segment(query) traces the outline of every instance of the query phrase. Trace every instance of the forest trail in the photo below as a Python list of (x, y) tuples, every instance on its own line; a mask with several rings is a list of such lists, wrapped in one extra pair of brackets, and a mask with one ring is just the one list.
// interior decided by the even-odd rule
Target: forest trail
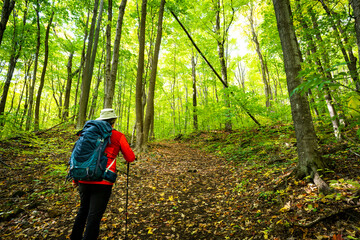
[[(305, 181), (290, 178), (286, 181), (282, 181), (291, 171), (295, 163), (289, 162), (286, 158), (275, 161), (265, 160), (264, 147), (257, 145), (261, 153), (250, 155), (254, 159), (239, 158), (238, 164), (200, 149), (199, 144), (211, 143), (219, 146), (220, 142), (219, 133), (213, 136), (204, 134), (189, 141), (179, 141), (169, 140), (150, 144), (149, 151), (145, 154), (138, 156), (138, 160), (130, 165), (128, 219), (128, 239), (258, 239), (343, 239), (337, 237), (347, 234), (354, 237), (360, 237), (360, 213), (355, 209), (345, 209), (360, 203), (352, 192), (346, 189), (339, 195), (319, 196), (316, 188)], [(2, 162), (12, 167), (11, 169), (2, 164), (0, 168), (0, 240), (20, 239), (68, 239), (79, 204), (79, 195), (69, 182), (65, 184), (66, 168), (72, 146), (76, 139), (68, 130), (51, 132), (44, 134), (38, 139), (15, 139), (7, 141), (0, 141), (0, 155)], [(119, 172), (117, 181), (113, 188), (113, 193), (102, 220), (100, 235), (101, 239), (125, 239), (126, 166), (119, 164)], [(360, 168), (357, 163), (359, 159), (349, 152), (346, 164), (340, 165), (337, 172), (355, 179)], [(255, 145), (242, 136), (242, 149), (248, 144)], [(320, 216), (324, 219), (314, 223)], [(339, 162), (344, 162), (343, 158), (339, 158)], [(328, 175), (333, 179), (337, 176)]]
[(240, 216), (234, 212), (239, 207), (236, 199), (238, 195), (233, 191), (236, 185), (238, 177), (234, 169), (224, 160), (177, 142), (159, 143), (152, 146), (151, 154), (131, 167), (129, 203), (129, 235), (134, 238), (149, 239), (209, 239), (231, 237), (233, 230), (232, 226)]

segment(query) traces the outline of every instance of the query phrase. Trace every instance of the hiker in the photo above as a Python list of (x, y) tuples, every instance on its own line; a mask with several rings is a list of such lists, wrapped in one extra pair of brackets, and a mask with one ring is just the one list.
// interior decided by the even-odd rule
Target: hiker
[[(99, 234), (100, 222), (105, 211), (111, 194), (113, 183), (105, 180), (99, 181), (73, 181), (74, 187), (78, 186), (81, 202), (80, 207), (75, 220), (70, 238), (71, 240), (90, 239), (97, 239)], [(105, 150), (106, 157), (108, 158), (107, 166), (112, 172), (116, 173), (116, 161), (114, 161), (120, 150), (127, 163), (135, 161), (135, 156), (124, 135), (120, 132), (112, 128), (112, 133), (110, 137), (110, 141)], [(112, 127), (113, 127), (117, 117), (113, 109), (108, 108), (101, 110), (100, 117), (96, 119), (110, 123)]]

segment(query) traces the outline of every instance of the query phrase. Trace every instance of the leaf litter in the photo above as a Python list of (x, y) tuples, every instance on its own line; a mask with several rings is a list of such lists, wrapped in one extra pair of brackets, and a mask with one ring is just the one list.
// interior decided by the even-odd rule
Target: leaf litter
[[(130, 165), (128, 219), (128, 239), (356, 239), (360, 238), (359, 191), (359, 157), (351, 153), (346, 146), (330, 144), (322, 154), (338, 164), (334, 171), (324, 172), (325, 178), (336, 191), (332, 194), (324, 196), (309, 181), (293, 179), (291, 172), (296, 164), (296, 157), (292, 140), (286, 139), (287, 144), (280, 148), (282, 137), (266, 139), (267, 143), (262, 146), (256, 145), (253, 134), (235, 133), (201, 133), (181, 141), (163, 141), (151, 144), (147, 153), (138, 157), (138, 161)], [(1, 202), (0, 207), (0, 239), (68, 239), (79, 204), (78, 192), (71, 187), (71, 183), (64, 184), (67, 163), (74, 138), (71, 132), (59, 129), (32, 139), (19, 138), (0, 142), (0, 159), (13, 168), (0, 165)], [(119, 167), (120, 173), (107, 209), (102, 219), (100, 235), (101, 239), (125, 239), (125, 201), (126, 165)]]

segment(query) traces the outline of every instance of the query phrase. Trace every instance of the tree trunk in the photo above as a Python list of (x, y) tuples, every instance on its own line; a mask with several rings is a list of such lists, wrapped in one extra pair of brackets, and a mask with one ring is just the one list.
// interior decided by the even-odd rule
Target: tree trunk
[[(12, 52), (10, 58), (9, 66), (8, 71), (6, 77), (5, 83), (3, 87), (3, 92), (0, 103), (0, 116), (2, 116), (3, 115), (5, 110), (7, 97), (14, 71), (18, 60), (20, 56), (24, 37), (24, 29), (22, 32), (21, 36), (18, 36), (17, 37), (16, 30), (16, 20), (14, 16), (14, 22), (13, 39), (14, 39), (12, 48)], [(26, 3), (26, 8), (24, 12), (23, 21), (23, 29), (26, 23), (27, 13), (27, 1)], [(0, 24), (3, 24), (3, 20), (4, 22), (6, 21), (2, 19), (5, 18), (7, 14), (6, 12), (5, 14), (6, 9), (3, 9), (1, 22)], [(5, 8), (7, 4), (5, 0), (4, 5)], [(0, 122), (1, 126), (2, 125), (6, 122)], [(16, 40), (19, 37), (20, 37), (20, 41)], [(6, 25), (3, 29), (5, 30)], [(11, 4), (9, 5), (13, 4), (15, 3), (9, 3)], [(10, 11), (9, 15), (12, 12)], [(9, 18), (9, 16), (6, 17)]]
[(66, 84), (64, 101), (64, 105), (61, 117), (64, 122), (69, 116), (69, 114), (70, 98), (71, 94), (72, 80), (74, 76), (80, 72), (82, 65), (82, 63), (76, 71), (72, 72), (72, 67), (74, 51), (71, 51), (68, 59), (67, 70), (67, 79)]
[[(98, 71), (97, 81), (95, 87), (93, 91), (92, 100), (91, 106), (90, 107), (88, 119), (92, 119), (95, 113), (97, 105), (97, 101), (98, 97), (99, 87), (102, 79), (102, 75), (101, 64), (103, 63), (103, 59), (104, 51), (103, 52), (101, 58), (99, 62)], [(103, 66), (103, 70), (105, 68), (107, 67)], [(106, 66), (106, 62), (104, 62), (104, 66), (105, 64)]]
[(0, 26), (0, 46), (1, 46), (3, 35), (4, 32), (6, 28), (7, 23), (11, 13), (14, 8), (15, 4), (15, 0), (4, 0), (3, 3), (2, 11), (1, 15)]
[(292, 94), (294, 89), (299, 86), (302, 80), (298, 75), (301, 69), (301, 57), (299, 54), (299, 48), (295, 34), (291, 13), (290, 4), (289, 0), (273, 0), (278, 29), (282, 47), (283, 53), (285, 70), (287, 79), (288, 90), (290, 97), (290, 101), (297, 142), (297, 149), (299, 161), (298, 163), (296, 172), (298, 177), (302, 177), (311, 176), (315, 183), (321, 191), (327, 191), (329, 188), (325, 182), (319, 178), (318, 169), (322, 169), (325, 167), (325, 163), (318, 154), (317, 150), (318, 146), (309, 106), (306, 96), (296, 93)]
[(18, 120), (18, 116), (21, 106), (21, 105), (24, 95), (25, 90), (26, 92), (25, 96), (27, 96), (27, 89), (28, 75), (29, 77), (28, 73), (31, 66), (31, 60), (26, 60), (24, 63), (24, 82), (20, 96), (18, 105), (15, 116), (16, 116), (16, 121)]
[[(332, 77), (330, 73), (326, 73), (320, 60), (318, 57), (317, 48), (312, 35), (308, 32), (309, 27), (305, 20), (306, 19), (300, 18), (300, 22), (302, 26), (305, 30), (304, 37), (305, 40), (308, 44), (309, 48), (308, 55), (313, 54), (318, 71), (324, 76), (322, 77), (327, 77), (328, 79), (332, 79)], [(324, 90), (325, 90), (324, 96), (328, 110), (330, 116), (334, 131), (335, 138), (339, 141), (341, 141), (340, 125), (339, 122), (338, 115), (332, 100), (329, 87), (325, 84), (324, 86)], [(300, 12), (301, 8), (299, 0), (297, 0), (297, 7)], [(315, 19), (313, 19), (313, 28), (317, 30), (317, 24), (314, 23)], [(317, 33), (316, 34), (316, 35), (319, 41), (322, 42), (321, 36)]]
[(36, 79), (38, 63), (39, 54), (41, 42), (40, 41), (41, 38), (40, 33), (40, 23), (39, 10), (40, 6), (39, 5), (39, 1), (36, 2), (37, 5), (35, 11), (36, 11), (37, 31), (37, 42), (35, 56), (33, 73), (32, 82), (30, 86), (29, 93), (29, 100), (27, 117), (26, 122), (26, 131), (29, 131), (31, 126), (30, 127), (31, 123), (33, 112), (34, 90), (35, 88)]
[(114, 42), (114, 46), (112, 60), (110, 76), (110, 79), (106, 78), (107, 83), (105, 85), (105, 92), (104, 107), (106, 108), (110, 108), (112, 107), (115, 89), (116, 76), (117, 74), (119, 58), (119, 53), (121, 36), (123, 21), (123, 17), (124, 17), (127, 0), (122, 0), (120, 5), (119, 8), (119, 12), (117, 22), (116, 33)]
[(105, 69), (105, 91), (104, 104), (104, 108), (110, 108), (113, 106), (108, 106), (107, 100), (109, 97), (109, 93), (108, 93), (110, 89), (108, 85), (110, 83), (111, 79), (111, 36), (112, 16), (112, 0), (108, 0), (108, 12), (107, 16), (108, 16), (106, 27), (106, 50)]
[[(5, 83), (3, 87), (3, 92), (0, 103), (0, 116), (4, 115), (5, 110), (6, 102), (7, 97), (10, 86), (11, 81), (14, 71), (17, 61), (18, 57), (15, 56), (16, 53), (14, 52), (11, 56), (10, 60), (9, 67), (7, 74)], [(4, 125), (5, 121), (4, 123), (2, 119), (1, 121), (1, 125)]]
[(142, 0), (141, 19), (140, 25), (139, 46), (138, 67), (137, 71), (136, 92), (136, 146), (135, 148), (137, 152), (142, 152), (144, 147), (143, 122), (143, 103), (142, 99), (143, 93), (143, 82), (144, 64), (145, 42), (146, 17), (147, 12), (146, 11), (147, 4), (147, 0)]
[(85, 26), (85, 30), (83, 43), (83, 47), (81, 55), (81, 64), (79, 68), (79, 72), (78, 72), (76, 88), (75, 92), (75, 96), (73, 112), (73, 113), (74, 118), (77, 114), (78, 96), (78, 92), (80, 83), (80, 79), (82, 75), (83, 71), (82, 71), (84, 66), (85, 60), (85, 55), (86, 45), (88, 34), (88, 27), (90, 15), (90, 9), (89, 9), (87, 14), (87, 18)]
[(240, 60), (237, 64), (237, 73), (235, 73), (235, 77), (238, 83), (239, 87), (243, 89), (244, 92), (245, 90), (245, 69), (242, 65)]
[(127, 112), (126, 127), (126, 133), (129, 133), (130, 123), (130, 109), (131, 105), (132, 93), (132, 84), (130, 84), (130, 94), (127, 108)]
[[(225, 40), (226, 35), (221, 33), (220, 16), (220, 10), (221, 8), (220, 1), (217, 1), (217, 6), (215, 7), (216, 11), (216, 23), (215, 27), (216, 31), (215, 32), (217, 41), (218, 53), (221, 69), (222, 78), (224, 82), (228, 85), (227, 66), (226, 67), (225, 50), (224, 48)], [(227, 113), (226, 115), (225, 126), (225, 131), (231, 131), (232, 129), (232, 124), (231, 119), (229, 115), (231, 114)], [(230, 107), (229, 94), (225, 94), (225, 106), (229, 109), (226, 111), (230, 111)], [(226, 88), (225, 85), (224, 88)]]
[[(102, 17), (103, 5), (103, 0), (101, 0), (100, 4), (100, 8), (98, 17), (97, 22), (96, 33), (95, 28), (96, 19), (98, 4), (99, 0), (96, 0), (94, 5), (93, 16), (89, 37), (88, 46), (85, 65), (83, 73), (81, 88), (81, 94), (79, 108), (79, 112), (77, 122), (77, 128), (80, 129), (84, 124), (86, 120), (86, 115), (88, 106), (88, 102), (90, 91), (92, 77), (98, 41), (100, 29), (100, 25)], [(93, 35), (95, 31), (95, 36)]]
[(355, 29), (357, 42), (358, 50), (358, 59), (360, 59), (360, 0), (350, 0), (351, 5), (353, 9), (353, 13), (355, 20)]
[(49, 45), (48, 47), (50, 29), (52, 22), (54, 14), (54, 11), (53, 11), (50, 18), (46, 31), (44, 46), (45, 48), (45, 54), (44, 59), (43, 68), (40, 81), (40, 85), (38, 91), (36, 100), (35, 113), (35, 118), (34, 127), (35, 131), (38, 131), (39, 129), (39, 124), (40, 106), (42, 90), (44, 85), (45, 80), (45, 76), (47, 68), (49, 51)]
[[(191, 42), (198, 52), (200, 54), (207, 64), (211, 69), (218, 79), (220, 80), (224, 87), (228, 88), (228, 85), (220, 76), (201, 51), (192, 38), (189, 33), (184, 26), (180, 21), (174, 12), (170, 10), (171, 13), (176, 20), (184, 31), (190, 40)], [(240, 106), (247, 114), (257, 125), (261, 126), (261, 125), (256, 119), (244, 106), (240, 104)], [(229, 23), (227, 30), (229, 29), (230, 25)], [(231, 23), (232, 21), (229, 22)], [(233, 15), (234, 17), (234, 14)]]
[[(19, 45), (17, 41), (13, 41), (12, 53), (10, 59), (8, 71), (7, 73), (5, 82), (3, 86), (3, 92), (1, 97), (0, 106), (0, 116), (4, 115), (7, 97), (13, 75), (17, 63), (18, 57), (19, 59), (21, 49), (21, 45), (17, 46)], [(15, 28), (14, 26), (13, 38), (16, 38), (16, 25), (14, 24)], [(1, 125), (4, 125), (5, 121), (4, 123), (0, 118), (1, 122)], [(19, 48), (19, 49), (16, 48), (20, 47)]]
[(341, 35), (345, 35), (343, 37), (345, 44), (345, 46), (348, 41), (348, 37), (344, 34), (343, 30), (339, 24), (337, 26), (333, 19), (332, 14), (330, 10), (327, 6), (323, 0), (318, 0), (322, 5), (324, 9), (328, 15), (337, 40), (338, 44), (340, 48), (347, 66), (349, 70), (350, 75), (353, 80), (356, 87), (356, 91), (360, 93), (360, 82), (357, 71), (356, 64), (357, 58), (353, 55), (352, 48), (349, 46), (347, 50), (344, 45), (342, 38), (341, 40)]
[(255, 49), (259, 59), (261, 67), (262, 80), (263, 80), (265, 96), (266, 98), (266, 107), (269, 108), (271, 107), (272, 93), (271, 88), (269, 82), (269, 78), (267, 77), (267, 73), (266, 71), (267, 67), (262, 53), (258, 39), (258, 36), (255, 30), (253, 15), (253, 11), (254, 11), (252, 4), (251, 3), (250, 10), (250, 14), (248, 18), (250, 24), (252, 37), (251, 39), (255, 45)]
[(194, 52), (192, 52), (191, 62), (192, 66), (192, 85), (193, 93), (192, 97), (193, 103), (193, 127), (196, 132), (198, 129), (198, 123), (197, 106), (197, 90), (196, 67), (196, 63), (195, 59)]
[(146, 144), (147, 143), (151, 124), (153, 124), (152, 121), (154, 117), (154, 103), (155, 89), (157, 70), (158, 62), (158, 58), (160, 50), (162, 35), (162, 29), (163, 17), (165, 2), (165, 0), (161, 0), (159, 11), (157, 35), (155, 45), (154, 56), (152, 60), (152, 67), (150, 76), (148, 93), (146, 109), (146, 113), (144, 127), (144, 144)]

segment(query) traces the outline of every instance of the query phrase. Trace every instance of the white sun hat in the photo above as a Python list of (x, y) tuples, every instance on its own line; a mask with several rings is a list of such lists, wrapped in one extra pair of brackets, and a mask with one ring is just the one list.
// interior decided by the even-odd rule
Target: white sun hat
[(112, 119), (117, 118), (117, 117), (115, 113), (114, 109), (108, 108), (104, 108), (106, 109), (101, 110), (100, 117), (95, 120), (101, 120)]

